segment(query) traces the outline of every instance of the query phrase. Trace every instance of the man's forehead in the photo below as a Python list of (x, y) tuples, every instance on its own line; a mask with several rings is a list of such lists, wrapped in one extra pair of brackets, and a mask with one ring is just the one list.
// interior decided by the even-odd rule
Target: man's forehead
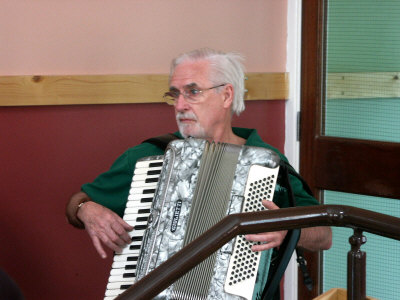
[(179, 65), (175, 68), (174, 72), (171, 77), (170, 85), (171, 87), (180, 88), (186, 87), (201, 86), (209, 83), (208, 74), (209, 76), (209, 67), (207, 62), (203, 61), (199, 62), (189, 62), (183, 63)]

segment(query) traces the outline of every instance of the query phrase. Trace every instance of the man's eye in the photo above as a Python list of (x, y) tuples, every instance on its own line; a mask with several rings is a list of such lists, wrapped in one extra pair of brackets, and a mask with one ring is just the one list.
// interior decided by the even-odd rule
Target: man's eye
[(200, 93), (200, 90), (195, 88), (192, 88), (188, 90), (189, 94), (189, 95), (194, 96), (195, 96)]
[(170, 91), (166, 94), (168, 94), (168, 96), (175, 98), (179, 98), (180, 92), (178, 91)]

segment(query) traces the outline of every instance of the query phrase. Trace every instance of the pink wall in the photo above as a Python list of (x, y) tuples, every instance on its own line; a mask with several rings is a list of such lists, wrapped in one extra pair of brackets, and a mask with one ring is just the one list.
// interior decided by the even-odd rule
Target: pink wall
[[(71, 194), (77, 191), (82, 183), (90, 181), (100, 172), (106, 170), (116, 157), (126, 149), (148, 137), (176, 130), (170, 107), (162, 104), (92, 105), (25, 107), (0, 107), (0, 197), (0, 266), (12, 276), (22, 289), (27, 299), (102, 299), (110, 267), (110, 259), (104, 261), (98, 257), (85, 232), (76, 230), (66, 224), (64, 213), (65, 204)], [(133, 0), (109, 1), (102, 0), (66, 1), (12, 1), (0, 0), (0, 75), (65, 74), (112, 74), (167, 73), (170, 59), (180, 52), (204, 46), (241, 52), (246, 56), (246, 70), (253, 72), (284, 72), (286, 49), (286, 1), (264, 0), (205, 0), (201, 1), (173, 0), (166, 1), (160, 0), (145, 1)], [(258, 101), (249, 103), (246, 110), (234, 125), (257, 128), (265, 140), (283, 150), (285, 101)]]
[(210, 47), (228, 51), (237, 51), (245, 54), (247, 70), (253, 72), (284, 72), (286, 61), (286, 20), (287, 0), (201, 0), (153, 0), (149, 1), (135, 0), (90, 0), (54, 1), (50, 0), (20, 1), (0, 0), (0, 75), (8, 75), (111, 74), (167, 73), (170, 60), (178, 53), (200, 47)]

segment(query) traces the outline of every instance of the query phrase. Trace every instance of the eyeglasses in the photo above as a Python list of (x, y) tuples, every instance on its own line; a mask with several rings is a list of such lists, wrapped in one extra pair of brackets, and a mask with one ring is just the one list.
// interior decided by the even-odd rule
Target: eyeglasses
[(170, 105), (175, 105), (177, 100), (182, 94), (188, 103), (197, 103), (200, 101), (202, 93), (206, 91), (220, 87), (227, 85), (225, 84), (219, 84), (221, 85), (214, 86), (209, 88), (201, 89), (196, 86), (191, 86), (191, 85), (183, 87), (182, 92), (179, 90), (174, 88), (167, 92), (163, 95), (163, 99)]

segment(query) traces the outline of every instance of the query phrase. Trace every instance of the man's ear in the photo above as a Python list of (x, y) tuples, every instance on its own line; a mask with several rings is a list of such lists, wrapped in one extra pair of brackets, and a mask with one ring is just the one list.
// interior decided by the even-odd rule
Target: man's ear
[(224, 107), (227, 108), (231, 106), (233, 102), (234, 94), (234, 89), (232, 84), (226, 84), (222, 93), (223, 93), (224, 99)]

